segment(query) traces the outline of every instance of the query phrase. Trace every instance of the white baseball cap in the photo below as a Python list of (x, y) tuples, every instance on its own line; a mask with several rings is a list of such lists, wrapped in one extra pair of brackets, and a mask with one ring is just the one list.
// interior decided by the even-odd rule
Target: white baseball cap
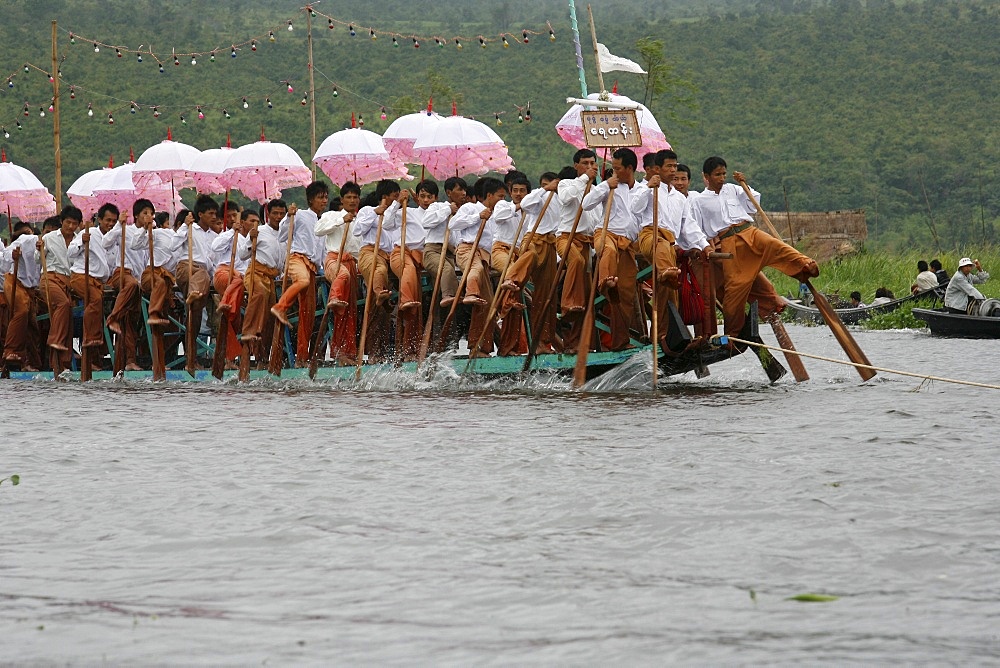
[(966, 266), (974, 266), (975, 264), (973, 260), (968, 257), (963, 257), (959, 262), (959, 268)]

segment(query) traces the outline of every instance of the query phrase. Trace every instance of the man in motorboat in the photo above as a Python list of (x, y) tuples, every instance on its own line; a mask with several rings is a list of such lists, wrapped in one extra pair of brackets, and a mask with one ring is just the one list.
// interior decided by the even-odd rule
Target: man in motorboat
[[(983, 271), (979, 261), (965, 257), (960, 260), (958, 269), (949, 282), (944, 299), (944, 305), (946, 310), (951, 313), (975, 315), (980, 315), (980, 306), (987, 298), (974, 286), (985, 283), (989, 278), (989, 274)], [(971, 273), (974, 266), (977, 273)]]

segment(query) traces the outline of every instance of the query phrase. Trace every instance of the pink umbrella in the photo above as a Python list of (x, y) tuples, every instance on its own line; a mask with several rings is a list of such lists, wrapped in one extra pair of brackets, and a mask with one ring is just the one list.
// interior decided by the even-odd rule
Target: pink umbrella
[(150, 200), (156, 209), (174, 211), (183, 207), (180, 197), (168, 182), (139, 187), (134, 186), (134, 175), (135, 163), (128, 162), (118, 167), (102, 170), (101, 178), (93, 185), (92, 196), (97, 203), (98, 208), (106, 203), (110, 203), (124, 210), (130, 210), (135, 201), (142, 198)]
[(426, 111), (404, 115), (394, 120), (383, 134), (383, 140), (386, 148), (393, 159), (402, 163), (416, 163), (413, 147), (416, 140), (426, 135), (443, 117), (432, 111), (432, 105), (429, 103)]
[[(639, 124), (641, 136), (643, 142), (641, 146), (631, 148), (637, 155), (640, 165), (645, 154), (671, 148), (652, 113), (643, 105), (639, 104), (636, 113)], [(582, 106), (577, 104), (572, 106), (564, 115), (556, 125), (556, 131), (562, 139), (577, 148), (586, 148), (586, 141), (582, 125), (581, 116)], [(638, 104), (629, 98), (611, 93), (609, 102), (625, 102), (630, 106)], [(587, 98), (597, 100), (599, 93), (591, 93)]]
[(7, 161), (5, 150), (0, 152), (0, 207), (6, 207), (8, 218), (15, 216), (22, 220), (38, 220), (56, 213), (55, 200), (44, 185), (28, 170)]
[(428, 133), (415, 141), (413, 149), (416, 161), (423, 165), (434, 177), (439, 179), (470, 174), (481, 175), (491, 171), (505, 173), (514, 167), (503, 140), (488, 126), (478, 121), (458, 116), (452, 116), (435, 123)]
[(387, 151), (382, 139), (377, 133), (357, 128), (351, 128), (334, 133), (324, 140), (313, 157), (313, 162), (337, 185), (351, 180), (361, 185), (384, 179), (412, 179), (401, 161), (393, 159)]
[(312, 181), (311, 172), (294, 150), (284, 144), (267, 141), (262, 133), (260, 141), (239, 147), (233, 151), (224, 174), (230, 181), (231, 187), (239, 190), (248, 197), (264, 204), (269, 198), (280, 197), (282, 188), (306, 186)]
[(174, 142), (168, 128), (168, 138), (160, 143), (149, 148), (140, 155), (133, 169), (133, 182), (138, 189), (163, 183), (169, 184), (175, 189), (194, 187), (195, 182), (191, 174), (191, 166), (200, 153), (198, 149), (186, 144)]
[(77, 179), (67, 190), (67, 194), (71, 202), (76, 206), (81, 209), (85, 217), (89, 217), (96, 213), (101, 204), (93, 194), (94, 186), (99, 182), (105, 171), (111, 170), (108, 168), (104, 168), (87, 172)]
[(193, 162), (191, 168), (191, 174), (198, 192), (210, 194), (219, 194), (228, 192), (231, 188), (230, 180), (224, 173), (229, 164), (229, 160), (235, 150), (228, 146), (221, 148), (204, 150)]

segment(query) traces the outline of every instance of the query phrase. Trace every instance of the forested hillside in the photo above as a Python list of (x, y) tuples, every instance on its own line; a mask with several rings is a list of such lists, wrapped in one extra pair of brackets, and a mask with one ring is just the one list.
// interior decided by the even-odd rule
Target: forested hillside
[[(706, 155), (721, 154), (763, 192), (765, 208), (798, 210), (866, 208), (871, 244), (893, 247), (995, 241), (1000, 208), (997, 190), (1000, 3), (984, 1), (894, 2), (890, 0), (742, 2), (723, 0), (671, 0), (651, 4), (610, 0), (594, 5), (598, 37), (617, 55), (643, 60), (636, 44), (641, 38), (661, 39), (675, 87), (651, 101), (652, 108), (681, 159), (697, 169)], [(306, 17), (300, 3), (224, 0), (212, 3), (152, 0), (7, 0), (0, 38), (0, 121), (9, 138), (0, 137), (9, 157), (54, 186), (50, 69), (50, 21), (56, 18), (61, 63), (63, 188), (83, 172), (104, 165), (112, 153), (118, 163), (165, 137), (168, 125), (177, 139), (204, 148), (222, 145), (230, 133), (234, 145), (255, 141), (263, 126), (269, 138), (288, 143), (307, 159), (310, 149)], [(425, 105), (430, 95), (442, 114), (457, 100), (459, 112), (491, 124), (509, 145), (516, 164), (531, 175), (566, 164), (573, 150), (555, 135), (554, 124), (566, 109), (564, 98), (581, 94), (568, 12), (565, 0), (500, 0), (488, 4), (457, 0), (384, 0), (376, 2), (317, 3), (313, 26), (318, 139), (349, 125), (352, 112), (363, 117), (367, 129), (383, 131), (395, 116)], [(577, 3), (589, 91), (597, 90), (585, 3)], [(606, 74), (608, 88), (617, 78), (620, 92), (642, 100), (646, 84), (637, 74)], [(509, 32), (507, 48), (498, 38)]]

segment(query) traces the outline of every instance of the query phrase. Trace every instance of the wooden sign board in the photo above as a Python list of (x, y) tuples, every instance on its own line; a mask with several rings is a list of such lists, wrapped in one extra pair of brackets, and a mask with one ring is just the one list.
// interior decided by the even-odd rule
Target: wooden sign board
[(599, 148), (612, 148), (640, 146), (642, 141), (635, 110), (609, 110), (581, 111), (581, 121), (587, 147), (592, 149)]

